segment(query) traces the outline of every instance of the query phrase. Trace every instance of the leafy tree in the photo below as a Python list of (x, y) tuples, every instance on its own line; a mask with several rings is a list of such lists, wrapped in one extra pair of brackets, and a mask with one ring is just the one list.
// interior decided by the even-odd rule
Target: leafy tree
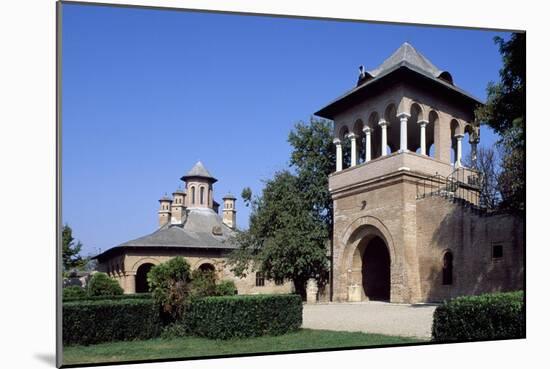
[(86, 264), (86, 260), (85, 260), (80, 256), (80, 252), (82, 247), (82, 243), (80, 241), (76, 241), (72, 235), (72, 230), (68, 224), (64, 224), (62, 231), (62, 253), (63, 267), (65, 271), (67, 271), (76, 268), (82, 268)]
[(123, 294), (123, 290), (117, 281), (111, 278), (107, 274), (100, 272), (93, 274), (89, 282), (87, 289), (89, 296), (106, 296), (121, 295)]
[(304, 297), (307, 280), (311, 277), (323, 282), (326, 278), (327, 260), (325, 243), (328, 236), (325, 225), (316, 218), (314, 213), (307, 207), (308, 203), (300, 190), (298, 177), (287, 171), (275, 173), (274, 179), (267, 181), (261, 196), (253, 200), (250, 221), (250, 227), (248, 231), (238, 231), (235, 242), (241, 247), (230, 255), (230, 264), (237, 275), (245, 275), (249, 269), (263, 272), (267, 279), (289, 279), (293, 281), (297, 293)]
[(312, 118), (309, 123), (298, 122), (290, 133), (288, 139), (293, 148), (290, 159), (290, 165), (295, 174), (288, 171), (277, 172), (272, 179), (265, 182), (265, 187), (261, 196), (253, 199), (249, 188), (244, 189), (242, 195), (244, 202), (252, 207), (249, 230), (237, 232), (236, 242), (240, 247), (231, 254), (230, 261), (233, 271), (238, 275), (244, 275), (249, 271), (260, 271), (269, 279), (289, 279), (293, 281), (296, 291), (304, 297), (306, 284), (309, 278), (315, 278), (321, 287), (327, 282), (328, 273), (327, 240), (331, 240), (333, 216), (332, 202), (328, 189), (328, 175), (335, 171), (335, 154), (332, 141), (332, 127), (329, 121)]
[(525, 83), (526, 67), (525, 60), (526, 42), (524, 33), (513, 33), (508, 41), (496, 36), (494, 41), (499, 47), (503, 62), (503, 66), (500, 71), (500, 81), (496, 83), (490, 83), (487, 89), (488, 96), (486, 105), (479, 107), (476, 111), (476, 118), (496, 131), (501, 137), (498, 143), (502, 150), (502, 172), (499, 177), (499, 184), (502, 194), (502, 202), (501, 206), (507, 209), (523, 211), (525, 207), (525, 123), (525, 108), (526, 104)]
[(242, 191), (241, 196), (246, 207), (247, 205), (247, 208), (250, 204), (252, 200), (252, 190), (249, 188), (251, 187), (245, 187)]
[(301, 122), (297, 123), (289, 135), (288, 141), (292, 145), (293, 149), (290, 160), (290, 164), (296, 171), (298, 178), (297, 184), (299, 190), (303, 195), (308, 209), (312, 211), (313, 215), (324, 223), (328, 233), (332, 232), (333, 213), (332, 202), (328, 188), (328, 176), (336, 170), (335, 165), (336, 161), (332, 135), (332, 127), (330, 122), (326, 120), (321, 120), (312, 118), (309, 124)]
[(163, 311), (171, 321), (181, 320), (190, 300), (188, 298), (190, 290), (190, 267), (186, 260), (182, 257), (178, 256), (155, 266), (149, 272), (147, 277), (152, 293), (153, 297), (161, 307)]

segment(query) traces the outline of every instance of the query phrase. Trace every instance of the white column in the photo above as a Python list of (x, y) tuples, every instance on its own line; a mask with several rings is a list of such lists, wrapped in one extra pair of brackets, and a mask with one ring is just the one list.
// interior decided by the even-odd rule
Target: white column
[(398, 116), (400, 119), (400, 152), (406, 152), (408, 148), (407, 141), (407, 125), (408, 119), (411, 115), (407, 113), (399, 113)]
[(463, 134), (456, 134), (455, 137), (457, 141), (456, 156), (455, 168), (456, 167), (460, 167), (462, 166), (461, 162), (462, 156), (462, 140), (464, 136)]
[(425, 120), (421, 120), (417, 122), (420, 126), (420, 147), (421, 151), (420, 154), (423, 155), (427, 155), (426, 140), (426, 127), (428, 123), (429, 122)]
[(336, 170), (337, 172), (342, 170), (343, 164), (342, 159), (342, 147), (340, 139), (336, 138), (333, 141), (333, 142), (336, 146)]
[(387, 130), (388, 122), (387, 122), (383, 119), (381, 119), (378, 124), (381, 128), (381, 141), (382, 139), (381, 146), (381, 155), (386, 157), (387, 153), (387, 148), (386, 150), (387, 144)]
[(351, 146), (351, 162), (350, 167), (356, 166), (357, 164), (357, 154), (356, 135), (353, 133), (349, 133), (348, 136), (349, 140), (350, 138)]
[(476, 167), (477, 169), (477, 144), (479, 143), (479, 139), (474, 139), (474, 140), (470, 142), (471, 146), (471, 162), (475, 169)]
[(370, 127), (366, 126), (363, 129), (363, 133), (364, 131), (366, 140), (365, 156), (365, 162), (369, 162), (371, 159), (371, 134), (372, 130)]

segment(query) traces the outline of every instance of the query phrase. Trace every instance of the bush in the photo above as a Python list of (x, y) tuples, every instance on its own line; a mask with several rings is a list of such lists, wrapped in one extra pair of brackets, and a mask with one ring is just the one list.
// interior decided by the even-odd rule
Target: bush
[(229, 280), (225, 280), (216, 285), (215, 290), (215, 295), (218, 296), (226, 296), (235, 295), (237, 291), (237, 289), (234, 282)]
[(79, 286), (72, 285), (74, 286), (70, 286), (63, 288), (62, 293), (62, 297), (64, 301), (70, 299), (78, 299), (87, 297), (87, 294), (85, 289)]
[(90, 280), (88, 286), (88, 296), (104, 296), (121, 295), (123, 294), (123, 290), (117, 281), (109, 277), (107, 274), (98, 272), (93, 275)]
[(446, 302), (435, 309), (432, 330), (432, 339), (437, 342), (452, 341), (486, 340), (512, 338), (525, 338), (525, 322), (524, 295), (522, 291), (516, 292), (486, 294), (478, 296), (459, 297)]
[(215, 273), (211, 271), (206, 271), (196, 270), (192, 272), (191, 283), (190, 297), (194, 299), (211, 296), (222, 296), (235, 295), (237, 290), (237, 289), (233, 281), (227, 280), (222, 281), (217, 284), (216, 281)]
[(188, 332), (194, 335), (215, 339), (224, 339), (259, 336), (264, 335), (280, 335), (298, 329), (302, 323), (302, 303), (300, 295), (244, 295), (240, 296), (230, 296), (210, 297), (194, 300), (189, 306), (185, 316), (184, 323)]
[(63, 298), (63, 302), (76, 301), (86, 301), (109, 300), (117, 300), (122, 299), (126, 300), (131, 299), (152, 299), (152, 293), (137, 293), (135, 294), (112, 295), (110, 296), (91, 296), (85, 295), (81, 297), (71, 297)]
[(189, 277), (190, 266), (184, 258), (178, 256), (166, 262), (160, 264), (153, 267), (148, 274), (148, 280), (152, 293), (154, 299), (161, 307), (164, 314), (162, 318), (171, 321), (177, 321), (182, 317), (188, 304), (189, 287), (190, 275)]
[(216, 295), (216, 290), (215, 275), (213, 271), (208, 271), (194, 270), (191, 275), (191, 283), (190, 294), (192, 298), (198, 298)]
[(184, 337), (188, 335), (187, 329), (185, 325), (186, 324), (184, 324), (180, 322), (176, 322), (168, 325), (162, 328), (161, 337), (161, 338), (166, 339), (170, 339)]
[(160, 332), (160, 318), (158, 308), (153, 299), (148, 298), (144, 299), (128, 299), (63, 302), (63, 341), (64, 345), (79, 344), (87, 345), (103, 342), (139, 339), (147, 339), (158, 336)]

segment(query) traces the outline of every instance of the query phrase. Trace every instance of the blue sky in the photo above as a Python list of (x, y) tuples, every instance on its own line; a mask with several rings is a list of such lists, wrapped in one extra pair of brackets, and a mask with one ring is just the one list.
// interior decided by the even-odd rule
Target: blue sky
[[(154, 231), (157, 225), (158, 199), (166, 192), (170, 194), (182, 183), (179, 179), (199, 159), (219, 181), (214, 188), (217, 201), (229, 190), (237, 196), (237, 221), (240, 226), (247, 226), (249, 211), (239, 199), (242, 188), (249, 185), (255, 194), (261, 193), (262, 180), (269, 179), (276, 170), (287, 168), (290, 148), (286, 137), (296, 121), (308, 121), (312, 113), (355, 85), (358, 65), (364, 64), (367, 70), (377, 66), (406, 40), (441, 69), (450, 71), (456, 85), (485, 101), (487, 82), (497, 80), (501, 59), (492, 37), (507, 34), (487, 31), (237, 15), (64, 4), (62, 23), (62, 178), (63, 222), (72, 226), (74, 235), (84, 243), (83, 254), (87, 255)], [(497, 140), (492, 131), (482, 128), (481, 146), (491, 145)]]

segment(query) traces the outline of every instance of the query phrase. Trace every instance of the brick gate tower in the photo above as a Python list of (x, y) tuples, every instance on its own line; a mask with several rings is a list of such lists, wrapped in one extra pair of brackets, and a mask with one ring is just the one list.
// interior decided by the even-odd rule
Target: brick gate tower
[[(439, 301), (450, 297), (491, 291), (521, 288), (523, 284), (523, 219), (507, 214), (488, 215), (484, 210), (479, 194), (480, 179), (477, 171), (464, 165), (463, 145), (470, 144), (470, 166), (475, 166), (477, 147), (479, 140), (479, 125), (474, 119), (474, 110), (481, 102), (456, 86), (450, 73), (439, 69), (409, 44), (405, 43), (376, 69), (367, 72), (361, 66), (357, 86), (314, 114), (334, 121), (334, 142), (336, 150), (336, 172), (329, 176), (329, 189), (334, 203), (333, 276), (333, 300), (340, 301), (384, 300), (394, 302), (408, 302)], [(495, 246), (506, 252), (495, 255)]]

